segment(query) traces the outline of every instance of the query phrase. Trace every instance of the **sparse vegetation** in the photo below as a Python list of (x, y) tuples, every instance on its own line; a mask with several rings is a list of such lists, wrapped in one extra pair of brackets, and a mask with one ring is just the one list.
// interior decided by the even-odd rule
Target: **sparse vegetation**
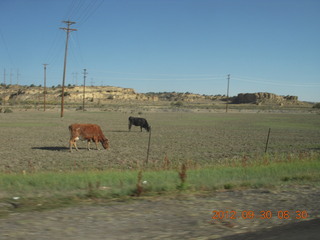
[(0, 173), (0, 183), (2, 191), (2, 196), (8, 199), (15, 195), (22, 198), (18, 201), (27, 207), (38, 202), (46, 202), (48, 206), (52, 207), (52, 204), (59, 206), (65, 205), (67, 200), (68, 204), (79, 202), (85, 199), (94, 199), (99, 198), (103, 199), (118, 198), (123, 198), (133, 196), (146, 196), (173, 193), (177, 191), (211, 191), (219, 189), (260, 188), (268, 188), (286, 184), (290, 185), (295, 184), (310, 184), (319, 186), (320, 182), (320, 154), (311, 154), (313, 155), (296, 156), (288, 162), (284, 159), (271, 159), (270, 164), (265, 165), (262, 160), (258, 159), (254, 165), (244, 167), (240, 165), (236, 166), (211, 166), (189, 169), (186, 164), (183, 164), (180, 171), (172, 169), (168, 170), (159, 169), (155, 170), (133, 170), (82, 171), (60, 172), (9, 174)]
[(173, 102), (172, 101), (171, 106), (176, 107), (182, 107), (184, 105), (182, 101), (176, 101), (178, 102)]
[(3, 112), (6, 113), (12, 113), (13, 112), (11, 108), (5, 108)]
[[(9, 115), (1, 115), (0, 124), (2, 136), (19, 136), (14, 143), (20, 147), (18, 152), (12, 146), (12, 142), (3, 137), (0, 146), (1, 155), (0, 174), (1, 202), (18, 195), (23, 206), (45, 201), (48, 206), (56, 206), (78, 202), (84, 199), (101, 199), (137, 197), (180, 192), (213, 191), (219, 189), (255, 188), (279, 186), (285, 184), (306, 184), (319, 185), (320, 181), (319, 177), (320, 163), (318, 138), (320, 132), (318, 114), (288, 114), (264, 113), (260, 114), (234, 113), (199, 113), (179, 111), (175, 112), (153, 112), (135, 107), (129, 110), (120, 105), (108, 105), (108, 111), (90, 110), (86, 112), (75, 111), (76, 104), (61, 119), (56, 111), (42, 112), (33, 110), (29, 111), (15, 111)], [(86, 151), (84, 143), (78, 143), (79, 151), (71, 154), (68, 151), (68, 125), (79, 121), (99, 124), (112, 145), (109, 151)], [(142, 113), (153, 127), (150, 153), (148, 167), (144, 163), (146, 157), (148, 134), (137, 129), (128, 132), (127, 121), (132, 111)], [(264, 154), (266, 136), (270, 127), (271, 131), (268, 153)]]
[(320, 109), (320, 103), (316, 103), (313, 107), (314, 108)]

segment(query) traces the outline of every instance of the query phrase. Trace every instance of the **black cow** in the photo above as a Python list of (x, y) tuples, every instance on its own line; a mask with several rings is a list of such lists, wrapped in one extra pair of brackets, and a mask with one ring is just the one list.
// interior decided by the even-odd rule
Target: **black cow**
[(132, 117), (130, 116), (128, 120), (129, 120), (129, 126), (128, 124), (129, 130), (130, 132), (131, 128), (132, 125), (136, 126), (140, 126), (141, 131), (142, 133), (142, 128), (146, 129), (147, 133), (148, 132), (151, 130), (151, 126), (148, 123), (146, 119), (142, 118)]

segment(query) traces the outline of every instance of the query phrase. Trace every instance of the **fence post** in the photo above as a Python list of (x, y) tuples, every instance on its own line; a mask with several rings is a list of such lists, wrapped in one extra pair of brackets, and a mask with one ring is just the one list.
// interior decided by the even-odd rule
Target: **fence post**
[(268, 147), (269, 139), (271, 128), (269, 128), (267, 139), (265, 149), (265, 154), (267, 151)]
[(147, 153), (146, 164), (148, 164), (149, 154), (150, 149), (151, 135), (151, 129), (150, 127), (149, 136), (148, 144)]

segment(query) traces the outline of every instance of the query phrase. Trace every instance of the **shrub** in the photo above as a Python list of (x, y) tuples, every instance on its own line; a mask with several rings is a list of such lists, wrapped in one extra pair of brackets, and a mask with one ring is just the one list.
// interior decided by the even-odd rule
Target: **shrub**
[(178, 102), (173, 102), (172, 101), (171, 106), (176, 107), (182, 107), (183, 106), (183, 102), (181, 101), (176, 101)]
[(235, 186), (234, 185), (230, 183), (226, 183), (225, 185), (224, 183), (224, 189), (229, 190), (229, 189), (233, 189)]
[(13, 111), (9, 108), (5, 108), (4, 113), (12, 113)]
[(317, 108), (320, 109), (320, 103), (316, 103), (313, 107), (313, 108)]
[(82, 110), (86, 111), (88, 110), (84, 109), (83, 110), (83, 106), (78, 106), (76, 109), (76, 111), (84, 111)]
[[(68, 92), (64, 92), (64, 96), (67, 97), (65, 96), (70, 96), (70, 93)], [(62, 90), (61, 93), (59, 96), (60, 97), (62, 97)]]

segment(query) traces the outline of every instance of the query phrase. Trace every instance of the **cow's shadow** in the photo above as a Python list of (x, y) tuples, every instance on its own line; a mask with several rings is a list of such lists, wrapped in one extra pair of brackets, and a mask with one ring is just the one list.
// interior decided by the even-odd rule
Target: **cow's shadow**
[[(107, 132), (116, 133), (128, 133), (137, 132), (141, 132), (141, 131), (140, 128), (135, 128), (137, 129), (132, 128), (134, 129), (131, 129), (131, 131), (127, 130), (112, 130)], [(143, 128), (143, 131), (142, 132), (146, 132)]]
[(53, 151), (65, 151), (70, 149), (68, 147), (56, 146), (50, 146), (48, 147), (32, 147), (32, 149), (42, 150)]
[(126, 132), (130, 132), (127, 130), (110, 130), (112, 131), (108, 131), (111, 132), (117, 133)]

